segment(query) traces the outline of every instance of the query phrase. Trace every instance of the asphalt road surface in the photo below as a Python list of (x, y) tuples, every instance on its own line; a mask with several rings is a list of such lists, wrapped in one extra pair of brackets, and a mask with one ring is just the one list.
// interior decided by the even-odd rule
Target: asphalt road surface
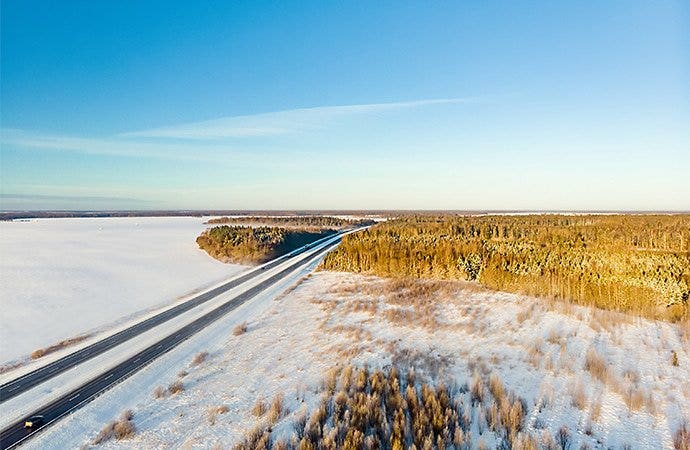
[[(18, 445), (33, 434), (47, 427), (68, 413), (84, 405), (95, 398), (99, 394), (126, 378), (151, 362), (158, 357), (166, 353), (199, 331), (278, 282), (290, 273), (299, 267), (307, 265), (320, 255), (334, 246), (340, 239), (325, 246), (306, 259), (299, 261), (242, 293), (215, 309), (200, 317), (172, 334), (153, 344), (120, 364), (38, 410), (5, 429), (0, 434), (0, 448), (5, 449)], [(35, 415), (42, 415), (45, 421), (44, 425), (36, 429), (24, 429), (24, 420)], [(201, 302), (209, 300), (205, 296), (214, 292), (213, 296), (217, 295), (230, 289), (227, 284), (199, 296), (205, 298)], [(269, 264), (283, 260), (284, 256)], [(319, 243), (309, 244), (310, 248)], [(86, 359), (95, 356), (95, 354), (84, 358)], [(231, 281), (229, 285), (240, 279)], [(334, 234), (327, 238), (334, 238)]]
[[(50, 363), (0, 386), (0, 404), (45, 381), (124, 342), (138, 335), (212, 299), (225, 292), (263, 273), (290, 258), (306, 250), (306, 249), (289, 253), (224, 284), (201, 294), (172, 308), (166, 310), (143, 321)], [(335, 235), (331, 235), (309, 244), (310, 248)]]

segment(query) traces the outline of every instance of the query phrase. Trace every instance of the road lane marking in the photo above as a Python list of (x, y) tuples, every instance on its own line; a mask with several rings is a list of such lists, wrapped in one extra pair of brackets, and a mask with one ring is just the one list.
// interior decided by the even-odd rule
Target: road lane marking
[(68, 402), (69, 400), (70, 402), (79, 397), (80, 395), (80, 393), (77, 393), (77, 394), (70, 398), (69, 398)]
[(110, 374), (103, 379), (106, 380), (112, 377), (113, 375), (112, 373)]

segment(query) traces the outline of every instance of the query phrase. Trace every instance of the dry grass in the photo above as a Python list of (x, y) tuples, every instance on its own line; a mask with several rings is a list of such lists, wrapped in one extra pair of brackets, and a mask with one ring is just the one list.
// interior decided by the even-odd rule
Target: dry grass
[(244, 322), (242, 323), (237, 325), (233, 330), (233, 334), (234, 336), (238, 336), (243, 334), (247, 332), (248, 328), (247, 324), (248, 323)]
[(223, 405), (219, 406), (215, 406), (208, 409), (207, 417), (210, 425), (215, 425), (216, 421), (217, 415), (226, 413), (230, 410), (227, 406)]
[(263, 416), (268, 410), (268, 406), (265, 401), (261, 398), (259, 398), (255, 403), (251, 411), (254, 416), (259, 417)]
[(610, 310), (603, 309), (592, 307), (590, 310), (590, 327), (595, 331), (606, 331), (610, 332), (623, 325), (632, 323), (634, 319), (633, 315)]
[(585, 370), (589, 371), (592, 376), (597, 379), (603, 383), (606, 383), (609, 374), (608, 371), (608, 367), (604, 358), (597, 352), (595, 348), (590, 347), (587, 352), (585, 358), (585, 362), (584, 366)]
[(133, 413), (130, 409), (123, 412), (118, 420), (108, 423), (99, 433), (92, 442), (93, 445), (98, 445), (106, 442), (114, 437), (115, 439), (120, 440), (126, 439), (131, 437), (137, 432), (133, 420)]
[(31, 353), (30, 357), (34, 360), (55, 352), (67, 347), (77, 344), (92, 336), (88, 334), (86, 335), (82, 335), (61, 341), (48, 347), (43, 348), (35, 350)]
[(163, 398), (165, 397), (167, 393), (166, 389), (161, 386), (159, 386), (154, 389), (153, 394), (154, 398), (158, 399)]
[(278, 393), (273, 399), (271, 403), (270, 408), (268, 412), (268, 419), (270, 423), (274, 423), (280, 418), (284, 415), (285, 411), (283, 404), (283, 395)]
[(195, 355), (191, 363), (194, 366), (198, 365), (206, 361), (207, 358), (209, 354), (208, 352), (204, 351), (205, 352), (200, 352)]
[(0, 366), (0, 374), (3, 374), (10, 371), (22, 366), (24, 364), (21, 362), (17, 362), (13, 363), (8, 363), (1, 365)]
[(184, 384), (180, 381), (173, 381), (168, 387), (168, 393), (172, 395), (174, 395), (184, 391)]
[(528, 359), (531, 365), (538, 369), (541, 367), (541, 362), (544, 356), (544, 353), (542, 349), (543, 345), (543, 342), (541, 338), (537, 338), (533, 344), (527, 349)]
[(590, 420), (596, 423), (599, 419), (601, 414), (602, 404), (602, 395), (597, 395), (593, 397), (590, 408)]
[(684, 421), (679, 427), (674, 434), (673, 438), (674, 450), (690, 450), (690, 431), (687, 425)]
[(483, 403), (484, 397), (484, 383), (482, 378), (479, 373), (475, 371), (472, 378), (470, 386), (471, 397), (473, 402), (479, 404)]
[(493, 397), (499, 404), (504, 401), (505, 395), (505, 388), (501, 379), (499, 375), (495, 373), (492, 373), (489, 378), (489, 391)]
[(587, 397), (584, 385), (582, 379), (578, 379), (578, 380), (572, 383), (569, 389), (569, 391), (571, 398), (571, 404), (581, 410), (584, 410), (587, 405)]

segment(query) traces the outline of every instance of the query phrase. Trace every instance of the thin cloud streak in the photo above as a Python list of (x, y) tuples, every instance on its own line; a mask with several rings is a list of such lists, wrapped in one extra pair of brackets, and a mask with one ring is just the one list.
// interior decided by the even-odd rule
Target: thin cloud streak
[[(241, 164), (261, 163), (267, 151), (271, 152), (273, 158), (282, 153), (265, 148), (263, 150), (239, 148), (245, 141), (238, 141), (238, 138), (257, 138), (320, 130), (331, 125), (339, 117), (373, 114), (427, 106), (469, 103), (477, 100), (470, 98), (448, 98), (444, 99), (431, 99), (400, 102), (364, 104), (303, 108), (251, 115), (236, 116), (149, 130), (125, 133), (111, 137), (95, 138), (45, 134), (18, 129), (6, 128), (0, 130), (0, 143), (6, 145), (50, 151), (63, 151), (94, 155), (108, 155), (137, 158), (144, 157), (170, 160), (193, 161), (208, 161)], [(164, 137), (168, 141), (150, 140)]]
[(301, 132), (320, 128), (328, 124), (328, 122), (344, 116), (369, 114), (411, 108), (436, 105), (468, 103), (477, 100), (469, 98), (449, 98), (445, 99), (432, 99), (401, 102), (364, 104), (303, 108), (258, 114), (227, 117), (212, 120), (126, 133), (119, 135), (125, 137), (163, 138), (170, 139), (207, 140), (269, 136)]
[(248, 152), (238, 150), (226, 145), (205, 146), (201, 148), (197, 147), (193, 148), (185, 144), (161, 143), (152, 143), (114, 138), (89, 138), (55, 135), (48, 135), (15, 129), (2, 129), (2, 145), (8, 145), (52, 151), (72, 151), (84, 154), (95, 155), (109, 155), (129, 157), (141, 157), (193, 161), (215, 161), (213, 154), (220, 152), (227, 156), (233, 156), (239, 159), (245, 159), (251, 156)]

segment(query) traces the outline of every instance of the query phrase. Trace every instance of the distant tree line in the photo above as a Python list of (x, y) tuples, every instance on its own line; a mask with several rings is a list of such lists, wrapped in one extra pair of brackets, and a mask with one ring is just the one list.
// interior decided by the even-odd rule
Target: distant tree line
[(270, 226), (295, 227), (315, 229), (320, 228), (342, 228), (354, 226), (361, 226), (372, 225), (377, 222), (369, 219), (350, 219), (328, 216), (293, 216), (287, 217), (265, 216), (243, 216), (241, 217), (223, 217), (211, 219), (206, 222), (209, 224), (258, 224)]
[(325, 269), (369, 273), (382, 276), (474, 280), (494, 289), (570, 300), (578, 303), (674, 320), (688, 316), (688, 299), (690, 292), (690, 215), (542, 215), (508, 216), (495, 215), (472, 217), (444, 216), (422, 216), (404, 217), (381, 223), (365, 231), (345, 236), (338, 248), (326, 256), (323, 265)]
[(203, 232), (196, 240), (197, 244), (211, 256), (222, 261), (243, 264), (252, 264), (261, 263), (269, 260), (333, 233), (335, 230), (323, 230), (316, 232), (301, 230), (292, 230), (276, 227), (256, 227), (230, 226), (224, 225), (211, 228)]

